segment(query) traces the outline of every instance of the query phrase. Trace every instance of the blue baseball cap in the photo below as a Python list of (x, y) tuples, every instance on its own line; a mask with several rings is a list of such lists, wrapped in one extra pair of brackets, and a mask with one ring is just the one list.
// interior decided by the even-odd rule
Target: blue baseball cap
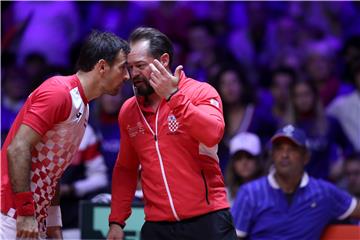
[(275, 134), (271, 139), (271, 143), (273, 143), (279, 139), (284, 138), (288, 139), (295, 143), (297, 145), (302, 147), (306, 147), (306, 136), (303, 130), (300, 129), (295, 127), (292, 125), (286, 125), (286, 126), (278, 130)]

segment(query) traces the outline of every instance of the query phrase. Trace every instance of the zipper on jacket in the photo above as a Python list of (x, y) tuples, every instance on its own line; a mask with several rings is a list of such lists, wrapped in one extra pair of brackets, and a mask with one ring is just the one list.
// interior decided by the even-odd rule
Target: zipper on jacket
[(208, 189), (207, 182), (205, 177), (204, 172), (205, 171), (201, 170), (201, 173), (203, 180), (205, 188), (206, 193), (205, 191), (206, 196), (205, 194), (206, 198), (206, 201), (209, 206), (210, 204), (208, 194)]
[(156, 112), (155, 127), (155, 133), (153, 130), (150, 126), (142, 112), (138, 102), (136, 101), (137, 105), (140, 113), (145, 123), (149, 130), (153, 135), (154, 137), (156, 150), (158, 157), (160, 165), (160, 168), (162, 176), (166, 190), (171, 209), (174, 216), (177, 221), (181, 221), (177, 214), (173, 201), (170, 190), (168, 184), (163, 164), (163, 162), (158, 142), (158, 119), (160, 108), (161, 102)]

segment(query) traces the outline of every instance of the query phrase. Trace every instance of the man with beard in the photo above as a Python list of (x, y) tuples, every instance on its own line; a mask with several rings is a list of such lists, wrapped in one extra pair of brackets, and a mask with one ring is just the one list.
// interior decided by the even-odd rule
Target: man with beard
[(170, 70), (171, 63), (173, 59), (173, 48), (171, 42), (164, 34), (153, 28), (138, 28), (130, 35), (130, 43), (131, 51), (128, 58), (130, 73), (134, 86), (135, 96), (125, 102), (119, 114), (119, 120), (121, 139), (120, 150), (113, 173), (111, 213), (109, 218), (110, 226), (108, 239), (123, 239), (125, 222), (131, 213), (131, 203), (134, 197), (139, 167), (141, 164), (141, 181), (144, 193), (145, 207), (145, 222), (141, 231), (142, 240), (153, 239), (206, 239), (210, 240), (231, 239), (236, 239), (235, 230), (233, 226), (222, 175), (218, 162), (217, 151), (217, 145), (222, 137), (224, 129), (224, 124), (221, 99), (215, 89), (206, 83), (202, 83), (186, 77), (181, 65), (177, 67), (173, 76)]
[(93, 31), (81, 49), (78, 61), (78, 72), (70, 76), (56, 76), (47, 80), (31, 93), (24, 105), (18, 114), (8, 134), (1, 151), (1, 210), (0, 239), (43, 239), (47, 237), (57, 239), (62, 238), (60, 228), (62, 224), (59, 203), (59, 192), (58, 183), (61, 176), (70, 163), (78, 149), (87, 124), (89, 112), (89, 101), (105, 94), (115, 95), (125, 80), (130, 79), (126, 64), (129, 47), (125, 41), (110, 33)]
[(320, 239), (323, 231), (330, 222), (337, 219), (341, 220), (349, 217), (360, 218), (360, 206), (359, 201), (348, 193), (336, 188), (335, 186), (323, 180), (314, 178), (308, 175), (304, 170), (305, 165), (309, 160), (309, 150), (306, 145), (306, 137), (304, 131), (291, 125), (287, 125), (277, 131), (271, 140), (272, 144), (271, 155), (274, 166), (268, 175), (257, 180), (243, 185), (238, 193), (231, 210), (234, 219), (237, 236), (243, 239)]

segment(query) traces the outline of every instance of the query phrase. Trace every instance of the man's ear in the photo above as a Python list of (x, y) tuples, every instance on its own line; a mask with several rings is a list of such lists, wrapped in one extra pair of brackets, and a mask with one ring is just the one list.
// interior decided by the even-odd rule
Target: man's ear
[(95, 66), (95, 68), (101, 75), (104, 74), (108, 67), (108, 66), (107, 62), (103, 59), (100, 59)]
[(169, 67), (170, 57), (168, 53), (165, 53), (161, 55), (159, 61), (160, 59), (161, 64), (166, 68)]

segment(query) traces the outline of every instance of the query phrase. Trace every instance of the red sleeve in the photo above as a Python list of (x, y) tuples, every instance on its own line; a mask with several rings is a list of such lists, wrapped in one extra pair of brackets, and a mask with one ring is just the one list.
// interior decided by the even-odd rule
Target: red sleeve
[(33, 94), (30, 105), (25, 114), (24, 117), (23, 123), (29, 126), (37, 132), (42, 136), (56, 124), (63, 121), (67, 119), (71, 111), (71, 98), (69, 92), (64, 89), (54, 88), (40, 89), (36, 90)]
[(130, 216), (131, 212), (131, 205), (134, 198), (137, 182), (139, 163), (137, 155), (132, 145), (131, 144), (130, 139), (125, 127), (125, 124), (122, 124), (125, 120), (126, 109), (125, 104), (119, 114), (119, 118), (120, 134), (121, 138), (120, 143), (120, 150), (113, 170), (112, 185), (112, 191), (111, 212), (109, 218), (109, 222), (116, 222), (120, 224), (125, 224), (125, 220)]
[[(187, 129), (191, 136), (207, 146), (211, 147), (219, 143), (223, 136), (225, 124), (224, 123), (221, 100), (219, 95), (214, 88), (207, 84), (202, 84), (202, 86), (194, 90), (194, 99), (190, 100), (188, 96), (184, 94), (181, 89), (173, 96), (168, 103), (170, 107), (174, 112), (175, 116), (183, 118), (182, 122), (184, 127)], [(204, 129), (209, 129), (212, 131), (204, 131)]]
[(97, 141), (96, 143), (88, 145), (85, 150), (78, 150), (81, 152), (82, 160), (82, 161), (86, 162), (94, 159), (101, 154), (99, 150), (99, 144)]

